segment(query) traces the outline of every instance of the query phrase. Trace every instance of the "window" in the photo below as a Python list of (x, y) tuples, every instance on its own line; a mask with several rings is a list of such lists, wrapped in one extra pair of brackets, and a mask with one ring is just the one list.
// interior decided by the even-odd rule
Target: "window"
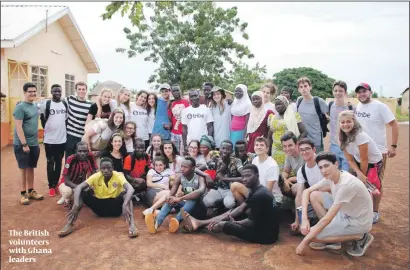
[(47, 91), (48, 71), (47, 67), (31, 66), (31, 77), (32, 82), (36, 85), (37, 89), (37, 95), (40, 97), (47, 97)]
[(65, 87), (66, 95), (67, 97), (71, 95), (75, 95), (75, 79), (74, 75), (65, 74)]

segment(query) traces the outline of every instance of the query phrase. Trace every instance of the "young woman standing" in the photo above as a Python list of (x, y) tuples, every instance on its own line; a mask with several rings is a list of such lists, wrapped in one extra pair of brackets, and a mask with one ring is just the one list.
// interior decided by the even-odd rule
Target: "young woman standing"
[(216, 85), (211, 92), (212, 96), (212, 100), (209, 106), (213, 116), (214, 120), (214, 133), (215, 145), (218, 150), (222, 141), (230, 139), (231, 121), (231, 106), (226, 99), (226, 95), (224, 90)]
[(149, 139), (148, 118), (149, 120), (147, 109), (147, 102), (148, 94), (146, 91), (142, 90), (138, 92), (136, 102), (131, 104), (131, 120), (135, 123), (137, 127), (136, 132), (136, 136), (144, 140), (146, 148), (149, 146)]
[(240, 84), (236, 86), (235, 93), (235, 97), (231, 109), (232, 120), (231, 121), (231, 133), (230, 135), (231, 141), (235, 146), (236, 141), (245, 139), (247, 125), (252, 105), (252, 104), (248, 95), (248, 91), (247, 86), (243, 85), (244, 84)]

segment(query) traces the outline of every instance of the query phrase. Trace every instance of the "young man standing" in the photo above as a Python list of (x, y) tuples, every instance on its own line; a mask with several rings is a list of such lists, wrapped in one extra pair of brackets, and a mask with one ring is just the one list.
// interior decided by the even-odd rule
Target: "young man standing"
[[(302, 221), (301, 230), (302, 234), (306, 236), (296, 249), (296, 254), (303, 255), (305, 249), (308, 244), (314, 250), (333, 249), (341, 249), (341, 242), (351, 241), (351, 246), (346, 252), (352, 256), (363, 256), (368, 248), (374, 240), (374, 237), (369, 233), (372, 227), (372, 199), (364, 183), (357, 178), (347, 172), (338, 170), (337, 157), (332, 153), (326, 152), (322, 152), (317, 155), (315, 159), (322, 173), (324, 178), (319, 182), (304, 191), (302, 202)], [(312, 205), (320, 220), (315, 226), (311, 227), (307, 216), (309, 202)], [(330, 190), (332, 193), (318, 191), (324, 189)]]
[(181, 91), (179, 86), (172, 86), (171, 91), (174, 98), (172, 102), (170, 111), (171, 125), (170, 130), (171, 128), (171, 141), (174, 143), (180, 154), (183, 154), (184, 151), (182, 135), (183, 131), (183, 126), (181, 122), (181, 118), (182, 112), (185, 108), (189, 107), (189, 103), (187, 100), (183, 99), (181, 95)]
[[(242, 182), (250, 191), (249, 195), (245, 202), (240, 205), (233, 210), (208, 220), (198, 220), (187, 213), (183, 212), (183, 220), (181, 223), (181, 227), (190, 232), (205, 227), (210, 231), (217, 233), (223, 232), (228, 235), (231, 235), (250, 242), (262, 244), (272, 244), (277, 241), (279, 232), (279, 215), (273, 204), (273, 198), (272, 193), (259, 183), (259, 174), (257, 166), (249, 164), (243, 167), (242, 174)], [(233, 220), (248, 212), (249, 209), (250, 214), (247, 219), (240, 220)]]
[(43, 140), (47, 161), (47, 175), (49, 186), (49, 196), (54, 197), (57, 191), (57, 186), (60, 176), (62, 164), (62, 161), (66, 147), (67, 134), (66, 127), (66, 121), (68, 113), (67, 110), (67, 105), (65, 101), (61, 101), (62, 89), (60, 85), (54, 84), (51, 88), (52, 100), (48, 100), (40, 105), (39, 108), (42, 113), (41, 119), (44, 124), (44, 140)]
[(275, 106), (271, 101), (272, 97), (274, 97), (276, 92), (277, 92), (277, 88), (275, 84), (271, 83), (267, 83), (262, 86), (261, 89), (263, 100), (263, 105), (266, 110), (270, 110), (274, 112), (275, 115), (277, 112)]
[(84, 129), (88, 114), (90, 106), (93, 105), (91, 101), (86, 100), (87, 90), (87, 85), (83, 82), (77, 82), (75, 86), (77, 96), (69, 95), (66, 100), (68, 107), (67, 131), (66, 152), (65, 154), (66, 158), (75, 153), (75, 149), (78, 142), (80, 142), (84, 134)]
[(23, 88), (24, 94), (24, 100), (15, 107), (13, 114), (15, 122), (13, 145), (15, 155), (21, 175), (21, 196), (20, 203), (23, 205), (29, 205), (29, 199), (37, 200), (41, 200), (45, 197), (37, 193), (33, 188), (34, 180), (34, 168), (36, 168), (39, 157), (40, 151), (38, 139), (38, 109), (34, 102), (37, 95), (37, 87), (33, 83), (29, 82), (24, 84)]
[(353, 108), (347, 104), (346, 100), (347, 92), (347, 84), (343, 81), (335, 81), (332, 86), (334, 99), (336, 100), (329, 103), (330, 133), (330, 146), (329, 151), (335, 154), (338, 160), (339, 168), (340, 169), (345, 171), (349, 171), (349, 166), (347, 161), (342, 150), (340, 149), (338, 141), (339, 130), (338, 129), (338, 116), (340, 112), (347, 110), (352, 110)]
[(213, 123), (214, 119), (210, 110), (206, 105), (200, 105), (199, 98), (199, 91), (195, 90), (189, 90), (189, 97), (191, 105), (182, 111), (181, 122), (183, 126), (183, 130), (182, 134), (184, 149), (188, 148), (187, 147), (187, 142), (190, 142), (192, 140), (200, 140), (203, 134), (208, 135), (213, 137)]
[[(304, 138), (299, 141), (299, 150), (305, 163), (297, 172), (297, 178), (295, 200), (295, 219), (294, 223), (290, 225), (293, 232), (298, 232), (302, 217), (298, 213), (297, 209), (301, 206), (302, 202), (302, 194), (305, 189), (316, 184), (317, 183), (322, 180), (323, 176), (315, 160), (316, 155), (315, 152), (315, 147), (314, 142), (307, 138)], [(309, 207), (308, 218), (316, 218), (316, 215), (311, 207)]]
[(214, 86), (211, 82), (206, 82), (203, 84), (203, 88), (202, 88), (204, 96), (202, 97), (201, 95), (200, 100), (200, 104), (206, 106), (207, 108), (209, 104), (212, 100), (212, 95), (211, 91)]
[(238, 140), (235, 144), (235, 157), (241, 160), (242, 161), (242, 165), (244, 166), (248, 164), (252, 164), (252, 160), (255, 158), (256, 154), (252, 153), (249, 153), (245, 150), (247, 150), (247, 145), (246, 141), (242, 140)]
[[(363, 129), (374, 141), (383, 155), (383, 163), (379, 173), (380, 182), (383, 179), (387, 161), (387, 157), (392, 158), (396, 155), (396, 150), (398, 141), (399, 131), (398, 123), (388, 106), (377, 100), (373, 100), (371, 87), (367, 83), (362, 83), (357, 86), (355, 90), (359, 103), (355, 111), (356, 117)], [(382, 193), (382, 189), (380, 189), (380, 195), (374, 195), (374, 213), (373, 222), (376, 223), (380, 220), (379, 209)], [(392, 130), (391, 142), (388, 148), (386, 145), (387, 143), (386, 130), (386, 123), (390, 126)]]
[(284, 189), (286, 192), (291, 190), (293, 195), (296, 195), (297, 185), (294, 185), (297, 181), (296, 175), (299, 170), (305, 163), (304, 159), (302, 157), (299, 152), (298, 146), (297, 139), (293, 132), (286, 132), (280, 139), (282, 144), (283, 150), (286, 155), (286, 157), (283, 170), (281, 174), (284, 182)]
[[(317, 152), (323, 151), (323, 135), (322, 126), (326, 120), (324, 114), (328, 113), (328, 106), (322, 98), (317, 97), (313, 97), (311, 94), (312, 86), (309, 78), (303, 77), (297, 80), (298, 86), (298, 90), (302, 96), (298, 98), (297, 105), (297, 109), (307, 130), (307, 137), (313, 141)], [(321, 115), (319, 118), (319, 114)]]

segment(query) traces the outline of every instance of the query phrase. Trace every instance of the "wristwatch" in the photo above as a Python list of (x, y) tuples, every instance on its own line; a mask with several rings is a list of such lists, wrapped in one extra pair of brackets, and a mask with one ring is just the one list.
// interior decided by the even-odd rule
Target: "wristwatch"
[(391, 145), (393, 148), (397, 148), (397, 144), (393, 144)]
[(29, 144), (25, 143), (21, 145), (24, 147), (29, 146), (27, 145)]

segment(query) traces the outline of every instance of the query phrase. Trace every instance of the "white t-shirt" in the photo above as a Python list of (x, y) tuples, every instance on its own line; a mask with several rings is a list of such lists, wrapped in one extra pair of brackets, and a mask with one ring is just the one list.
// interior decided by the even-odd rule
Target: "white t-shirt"
[(169, 169), (171, 170), (172, 174), (177, 174), (181, 172), (181, 166), (182, 162), (184, 159), (184, 158), (178, 155), (177, 154), (176, 159), (174, 162), (169, 163)]
[(277, 202), (281, 202), (283, 196), (280, 188), (278, 184), (279, 174), (279, 167), (276, 161), (270, 156), (265, 160), (266, 161), (260, 162), (258, 155), (253, 159), (252, 163), (258, 167), (260, 184), (266, 187), (267, 187), (268, 180), (269, 181), (274, 181), (273, 190), (272, 188), (272, 193), (274, 197)]
[(387, 144), (386, 131), (386, 124), (394, 120), (395, 118), (394, 114), (391, 111), (388, 106), (381, 102), (377, 100), (372, 100), (370, 103), (366, 104), (359, 103), (356, 108), (355, 114), (359, 122), (363, 129), (374, 141), (382, 153), (387, 153), (387, 149), (386, 142)]
[[(66, 143), (66, 133), (67, 135), (66, 126), (66, 120), (68, 116), (68, 111), (67, 113), (66, 108), (62, 102), (57, 102), (51, 101), (50, 105), (50, 109), (48, 118), (44, 128), (44, 138), (43, 142), (49, 144), (61, 144)], [(40, 112), (45, 114), (46, 102), (39, 103)]]
[(340, 204), (342, 205), (340, 211), (343, 217), (348, 216), (346, 219), (349, 225), (360, 228), (364, 230), (370, 231), (372, 227), (373, 213), (373, 205), (371, 196), (363, 182), (349, 173), (343, 171), (337, 184), (330, 180), (326, 179), (321, 180), (320, 185), (324, 187), (328, 186), (330, 187), (334, 205)]
[(130, 139), (124, 140), (127, 152), (128, 153), (130, 153), (134, 151), (134, 149), (133, 138), (128, 138)]
[[(317, 164), (312, 168), (309, 168), (306, 163), (305, 165), (305, 169), (306, 175), (308, 182), (309, 185), (312, 186), (317, 183), (321, 181), (323, 178), (323, 177)], [(304, 184), (305, 184), (306, 181), (304, 177), (303, 178), (302, 169), (304, 167), (302, 167), (298, 170), (297, 175), (297, 183)]]
[(275, 105), (271, 102), (266, 103), (264, 104), (264, 108), (267, 110), (271, 110), (275, 113), (273, 114), (277, 114), (277, 110), (276, 112)]
[(111, 136), (114, 132), (116, 130), (111, 130), (108, 125), (108, 119), (100, 119), (92, 125), (92, 129), (97, 133), (91, 137), (91, 141), (92, 143), (96, 142), (99, 137), (104, 141), (109, 141), (109, 140)]
[(170, 177), (172, 175), (172, 171), (168, 168), (163, 171), (164, 172), (159, 173), (154, 170), (155, 169), (150, 169), (147, 174), (147, 176), (152, 176), (152, 182), (156, 184), (160, 184), (165, 185), (169, 187)]
[(383, 159), (382, 154), (376, 144), (373, 140), (367, 133), (362, 131), (357, 134), (354, 142), (350, 142), (346, 147), (346, 151), (351, 155), (353, 155), (356, 161), (360, 163), (360, 156), (359, 145), (368, 144), (368, 163), (374, 164), (377, 163)]
[(130, 106), (131, 108), (131, 120), (135, 123), (137, 127), (136, 132), (136, 137), (145, 140), (149, 140), (148, 119), (148, 114), (146, 109), (133, 103), (132, 102)]
[(187, 134), (187, 142), (190, 142), (192, 140), (200, 140), (203, 135), (208, 135), (207, 124), (214, 121), (212, 114), (210, 109), (204, 105), (200, 105), (199, 107), (195, 108), (191, 106), (185, 108), (182, 112), (182, 124), (187, 126), (188, 129)]
[(122, 104), (118, 105), (116, 100), (111, 100), (110, 103), (111, 108), (114, 110), (118, 107), (121, 108), (124, 112), (125, 116), (124, 123), (131, 120), (131, 116), (130, 111), (127, 107), (126, 105)]

